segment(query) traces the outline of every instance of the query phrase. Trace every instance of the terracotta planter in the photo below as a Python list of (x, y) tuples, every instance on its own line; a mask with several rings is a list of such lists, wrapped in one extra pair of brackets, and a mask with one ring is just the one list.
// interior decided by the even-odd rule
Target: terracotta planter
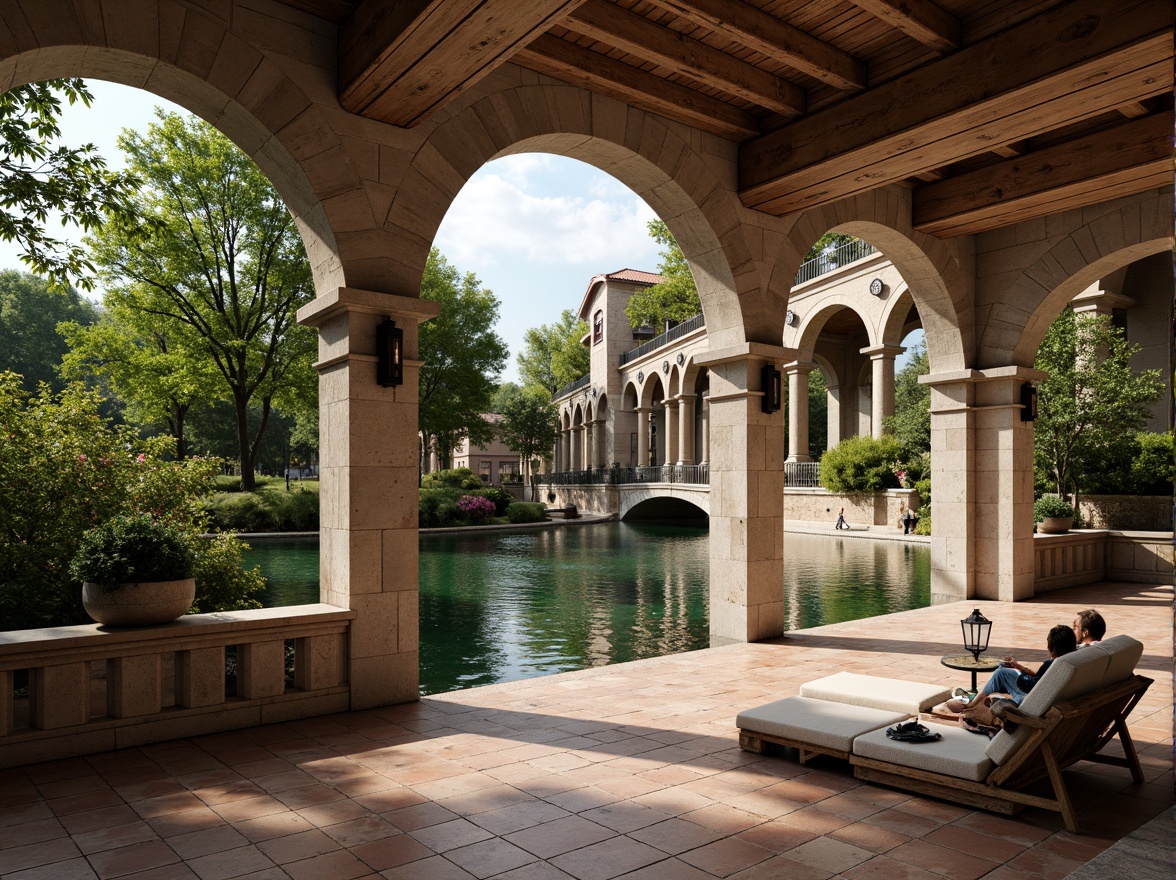
[(172, 581), (119, 584), (115, 589), (107, 591), (89, 581), (83, 584), (82, 598), (85, 611), (98, 623), (111, 626), (141, 626), (156, 625), (172, 621), (186, 613), (192, 605), (195, 594), (195, 578), (188, 578)]
[(1072, 517), (1045, 517), (1038, 525), (1038, 532), (1048, 534), (1059, 534), (1068, 532), (1072, 524)]

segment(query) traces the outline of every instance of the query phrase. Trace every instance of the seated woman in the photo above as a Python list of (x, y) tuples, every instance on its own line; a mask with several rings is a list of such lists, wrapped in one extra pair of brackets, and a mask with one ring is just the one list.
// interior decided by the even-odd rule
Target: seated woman
[(1055, 625), (1047, 634), (1047, 648), (1050, 657), (1035, 672), (1010, 657), (995, 671), (981, 690), (971, 701), (955, 700), (949, 701), (946, 705), (949, 710), (957, 713), (977, 704), (991, 693), (1007, 693), (1016, 705), (1020, 704), (1055, 659), (1076, 650), (1077, 640), (1073, 628), (1065, 625)]

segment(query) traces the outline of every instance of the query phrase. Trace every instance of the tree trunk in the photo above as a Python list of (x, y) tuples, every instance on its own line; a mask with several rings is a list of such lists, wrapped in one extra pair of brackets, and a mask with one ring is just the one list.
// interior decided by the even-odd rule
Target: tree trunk
[(234, 388), (234, 403), (237, 425), (242, 491), (254, 491), (256, 487), (256, 482), (249, 438), (247, 421), (248, 413), (248, 401), (242, 390)]

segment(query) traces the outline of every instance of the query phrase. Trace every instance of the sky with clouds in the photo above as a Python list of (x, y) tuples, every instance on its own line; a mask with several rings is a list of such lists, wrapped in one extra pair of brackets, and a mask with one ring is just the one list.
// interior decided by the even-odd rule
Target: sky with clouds
[[(501, 303), (497, 332), (505, 339), (512, 353), (502, 379), (518, 380), (515, 359), (526, 329), (556, 321), (563, 309), (577, 309), (591, 276), (624, 268), (655, 270), (660, 259), (645, 224), (656, 216), (640, 198), (609, 175), (576, 160), (545, 154), (525, 154), (501, 158), (481, 168), (460, 192), (440, 228), (435, 242), (447, 259), (462, 272), (473, 272)], [(154, 120), (154, 107), (185, 113), (182, 108), (141, 90), (94, 80), (88, 82), (95, 99), (92, 107), (66, 107), (61, 120), (62, 142), (74, 146), (92, 142), (112, 168), (124, 165), (116, 140), (124, 127), (142, 131)], [(0, 241), (0, 268), (25, 269), (13, 244)], [(60, 228), (53, 222), (53, 234), (79, 237), (72, 227)]]

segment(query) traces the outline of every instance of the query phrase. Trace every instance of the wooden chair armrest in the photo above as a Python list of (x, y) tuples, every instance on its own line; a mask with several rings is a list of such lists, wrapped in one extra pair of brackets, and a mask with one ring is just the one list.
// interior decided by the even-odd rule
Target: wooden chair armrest
[(1024, 726), (1031, 729), (1044, 729), (1053, 725), (1053, 721), (1047, 717), (1040, 717), (1028, 715), (1015, 706), (999, 702), (993, 709), (993, 714), (1000, 718), (1007, 723), (1011, 723)]

